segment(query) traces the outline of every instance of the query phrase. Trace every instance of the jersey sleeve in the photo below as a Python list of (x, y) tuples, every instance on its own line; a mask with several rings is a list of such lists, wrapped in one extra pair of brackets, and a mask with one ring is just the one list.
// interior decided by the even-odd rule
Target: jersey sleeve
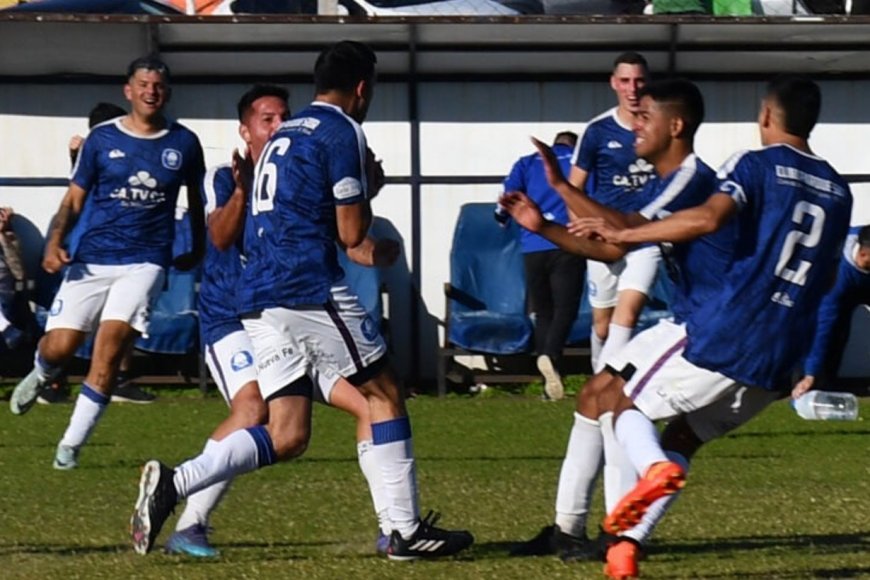
[(592, 126), (586, 129), (575, 150), (572, 160), (572, 164), (587, 172), (591, 172), (596, 165), (598, 142), (597, 130)]
[(716, 191), (730, 195), (736, 204), (739, 210), (743, 210), (746, 206), (754, 203), (756, 197), (763, 188), (763, 176), (756, 170), (753, 156), (744, 151), (734, 155), (717, 171), (717, 186)]
[(195, 184), (201, 184), (206, 171), (205, 166), (203, 150), (199, 140), (195, 134), (191, 133), (192, 142), (189, 148), (188, 156), (186, 160), (185, 175), (185, 180), (188, 185)]
[(365, 137), (359, 126), (349, 126), (342, 131), (331, 149), (327, 154), (328, 174), (335, 205), (348, 205), (361, 202), (366, 199), (365, 154), (367, 145)]
[(98, 160), (99, 146), (100, 138), (92, 131), (86, 138), (81, 147), (77, 158), (72, 170), (70, 181), (86, 191), (90, 190), (92, 186), (96, 184), (98, 173)]
[(834, 287), (826, 293), (819, 308), (816, 329), (811, 347), (804, 364), (804, 371), (805, 375), (819, 376), (822, 372), (836, 322), (840, 316), (849, 281), (849, 277), (845, 271), (849, 266), (845, 261), (841, 261)]
[(224, 164), (209, 168), (203, 179), (202, 194), (206, 218), (218, 208), (223, 207), (228, 201), (232, 195), (235, 189), (235, 183), (232, 177), (232, 171), (228, 165)]

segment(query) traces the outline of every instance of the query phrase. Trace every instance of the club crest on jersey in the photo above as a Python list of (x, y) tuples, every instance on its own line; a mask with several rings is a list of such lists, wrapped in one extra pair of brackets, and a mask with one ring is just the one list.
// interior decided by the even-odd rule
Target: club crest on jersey
[(53, 301), (49, 314), (52, 316), (57, 316), (62, 311), (63, 307), (63, 300), (57, 299)]
[(230, 365), (233, 371), (237, 372), (243, 369), (250, 367), (254, 363), (252, 354), (244, 349), (233, 354), (230, 361)]
[(183, 157), (180, 151), (173, 149), (166, 149), (162, 152), (161, 159), (162, 165), (169, 170), (178, 170), (181, 166), (183, 161)]

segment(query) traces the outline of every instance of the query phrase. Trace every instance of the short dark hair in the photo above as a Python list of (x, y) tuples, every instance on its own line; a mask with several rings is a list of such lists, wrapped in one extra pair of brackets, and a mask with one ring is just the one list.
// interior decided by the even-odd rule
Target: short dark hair
[(696, 85), (690, 81), (683, 79), (666, 79), (668, 80), (655, 81), (645, 85), (638, 90), (638, 99), (648, 96), (657, 103), (664, 105), (673, 109), (675, 115), (683, 120), (687, 138), (692, 139), (704, 118), (705, 108), (702, 94)]
[(866, 248), (870, 248), (870, 225), (865, 225), (859, 229), (857, 239), (859, 246)]
[(168, 82), (170, 79), (170, 71), (168, 66), (155, 54), (151, 54), (137, 58), (130, 63), (127, 70), (127, 79), (132, 78), (138, 70), (143, 69), (157, 72), (163, 76), (164, 80)]
[(640, 53), (633, 51), (627, 51), (618, 55), (615, 59), (613, 65), (613, 71), (621, 64), (625, 64), (642, 66), (645, 71), (649, 71), (647, 60)]
[(285, 88), (271, 84), (256, 84), (244, 93), (238, 102), (237, 107), (238, 118), (240, 122), (244, 122), (244, 118), (249, 111), (255, 101), (263, 97), (276, 97), (287, 103), (289, 97), (289, 93)]
[(362, 81), (373, 81), (375, 74), (376, 55), (370, 47), (360, 42), (345, 40), (337, 43), (323, 50), (318, 56), (314, 70), (314, 76), (316, 91), (319, 95), (332, 90), (351, 91)]
[(127, 114), (126, 110), (119, 106), (111, 103), (99, 102), (90, 111), (88, 119), (88, 125), (89, 129), (104, 122)]
[(554, 145), (559, 144), (568, 145), (574, 147), (578, 139), (578, 135), (574, 132), (570, 131), (562, 131), (557, 134), (554, 139), (553, 143)]
[(819, 86), (807, 77), (784, 75), (775, 78), (767, 85), (766, 98), (775, 100), (783, 112), (783, 120), (784, 128), (787, 133), (804, 139), (808, 138), (818, 119), (821, 107), (821, 92)]

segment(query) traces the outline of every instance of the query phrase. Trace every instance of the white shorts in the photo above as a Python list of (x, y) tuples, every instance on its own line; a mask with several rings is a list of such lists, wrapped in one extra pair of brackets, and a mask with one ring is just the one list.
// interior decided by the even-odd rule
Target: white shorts
[(675, 324), (669, 320), (663, 320), (653, 327), (638, 334), (608, 362), (609, 366), (627, 378), (623, 390), (637, 408), (652, 420), (668, 419), (698, 410), (738, 391), (742, 385), (719, 373), (695, 366), (682, 356), (687, 340), (685, 326)]
[(142, 263), (123, 265), (99, 265), (75, 263), (68, 268), (51, 307), (45, 328), (46, 332), (55, 329), (72, 329), (89, 333), (95, 330), (99, 323), (106, 320), (119, 320), (127, 323), (142, 335), (146, 336), (151, 307), (164, 286), (165, 274), (163, 267), (150, 263)]
[(601, 309), (614, 307), (617, 303), (619, 293), (625, 290), (635, 290), (647, 295), (654, 283), (661, 257), (658, 246), (646, 246), (630, 252), (617, 262), (607, 263), (591, 260), (587, 260), (587, 281), (589, 302), (592, 307)]
[[(352, 292), (345, 286), (332, 287), (330, 301), (324, 306), (298, 308), (269, 308), (254, 316), (244, 317), (242, 321), (252, 340), (258, 365), (258, 379), (262, 396), (266, 399), (308, 372), (319, 385), (329, 384), (329, 392), (340, 377), (352, 377), (383, 357), (386, 352), (386, 346), (376, 326)], [(327, 392), (325, 399), (330, 400)]]
[[(254, 363), (254, 348), (247, 331), (239, 330), (226, 335), (215, 343), (206, 345), (205, 350), (205, 359), (212, 377), (215, 381), (219, 391), (229, 405), (241, 389), (247, 384), (258, 380), (257, 367)], [(331, 392), (338, 379), (337, 375), (328, 376), (314, 372), (312, 379), (317, 388), (314, 391), (314, 400), (321, 403), (329, 404), (331, 400)]]
[(226, 402), (230, 404), (242, 387), (251, 382), (257, 381), (257, 370), (254, 360), (254, 349), (248, 334), (243, 330), (238, 330), (227, 335), (213, 343), (205, 345), (204, 353), (206, 362), (212, 377)]

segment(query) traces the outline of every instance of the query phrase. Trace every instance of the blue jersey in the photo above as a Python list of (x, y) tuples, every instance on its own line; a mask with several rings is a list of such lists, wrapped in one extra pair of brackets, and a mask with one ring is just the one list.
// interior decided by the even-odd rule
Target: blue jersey
[(651, 200), (643, 194), (646, 183), (655, 179), (654, 167), (644, 159), (637, 157), (634, 148), (635, 136), (631, 129), (621, 124), (617, 116), (617, 109), (614, 108), (600, 115), (589, 122), (575, 151), (572, 163), (588, 173), (585, 189), (590, 198), (604, 205), (624, 213), (637, 212)]
[(819, 376), (822, 372), (832, 338), (832, 333), (837, 326), (837, 322), (844, 317), (851, 317), (853, 309), (862, 304), (870, 304), (870, 271), (860, 268), (854, 260), (859, 247), (857, 238), (861, 225), (851, 229), (845, 243), (838, 269), (835, 284), (825, 295), (819, 309), (817, 325), (811, 349), (804, 366), (805, 375)]
[[(676, 244), (660, 244), (661, 251), (668, 274), (674, 284), (674, 290), (670, 306), (676, 322), (684, 322), (692, 311), (705, 303), (710, 296), (721, 289), (722, 281), (731, 260), (736, 230), (735, 222), (731, 221), (718, 231), (689, 242)], [(661, 219), (675, 212), (702, 204), (715, 192), (716, 174), (708, 165), (692, 153), (681, 163), (680, 167), (666, 176), (648, 183), (647, 187), (653, 200), (639, 212), (648, 220)]]
[(180, 124), (170, 121), (165, 129), (151, 136), (135, 135), (124, 127), (119, 117), (94, 127), (84, 142), (73, 170), (71, 181), (88, 192), (81, 215), (70, 236), (70, 252), (74, 261), (93, 264), (114, 265), (148, 262), (167, 267), (171, 261), (175, 210), (179, 189), (183, 185), (200, 185), (204, 171), (203, 151), (196, 135)]
[(361, 127), (337, 107), (316, 101), (282, 125), (266, 146), (256, 168), (253, 195), (246, 217), (244, 244), (246, 263), (238, 293), (240, 313), (254, 312), (273, 307), (290, 307), (325, 304), (328, 300), (330, 287), (342, 278), (343, 272), (338, 263), (335, 243), (337, 236), (336, 205), (362, 203), (366, 198), (365, 159), (366, 143)]
[(688, 342), (684, 357), (694, 364), (718, 372), (747, 385), (773, 389), (787, 386), (789, 378), (808, 351), (821, 298), (830, 285), (841, 245), (849, 226), (852, 198), (848, 185), (826, 161), (781, 143), (756, 151), (737, 154), (720, 169), (718, 191), (730, 194), (737, 206), (734, 256), (721, 290), (690, 315), (687, 326)]
[[(545, 219), (564, 225), (568, 223), (568, 211), (564, 202), (557, 192), (549, 186), (542, 161), (538, 153), (522, 157), (514, 164), (510, 173), (504, 182), (504, 192), (519, 191), (526, 193), (539, 207)], [(527, 253), (558, 249), (556, 245), (539, 235), (522, 228), (520, 241), (523, 254)], [(571, 168), (572, 147), (562, 144), (555, 144), (553, 149), (563, 173), (567, 175)]]
[[(199, 295), (199, 319), (203, 346), (213, 344), (228, 334), (242, 329), (236, 305), (237, 284), (242, 272), (242, 257), (240, 251), (241, 239), (235, 244), (224, 251), (218, 250), (207, 236), (205, 257), (203, 262), (201, 283)], [(227, 163), (209, 169), (206, 174), (203, 186), (204, 203), (206, 215), (225, 205), (233, 194), (235, 187), (231, 166)]]

